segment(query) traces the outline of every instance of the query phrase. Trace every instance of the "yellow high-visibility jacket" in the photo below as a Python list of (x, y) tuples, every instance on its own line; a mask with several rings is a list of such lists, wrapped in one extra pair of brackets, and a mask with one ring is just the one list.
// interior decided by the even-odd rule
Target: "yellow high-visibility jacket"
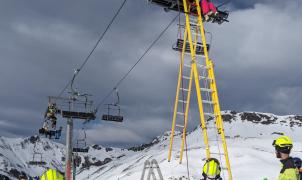
[(299, 180), (299, 174), (298, 170), (295, 166), (293, 159), (290, 156), (290, 158), (283, 160), (281, 160), (281, 162), (283, 166), (280, 172), (280, 176), (279, 174), (278, 180)]
[(64, 179), (62, 174), (61, 174), (57, 171), (53, 169), (50, 169), (48, 170), (44, 173), (43, 174), (41, 177), (41, 180), (62, 180)]

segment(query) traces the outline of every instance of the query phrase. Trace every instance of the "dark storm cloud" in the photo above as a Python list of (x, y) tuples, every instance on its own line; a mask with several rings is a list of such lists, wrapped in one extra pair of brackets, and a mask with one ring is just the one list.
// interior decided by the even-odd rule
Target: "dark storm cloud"
[[(122, 1), (76, 1), (72, 3), (65, 1), (51, 1), (43, 2), (33, 1), (11, 1), (1, 2), (0, 11), (0, 34), (1, 38), (0, 49), (1, 54), (0, 69), (0, 98), (0, 117), (1, 135), (11, 136), (30, 135), (37, 132), (41, 125), (43, 114), (47, 104), (46, 95), (57, 95), (71, 77), (74, 69), (78, 68), (108, 23)], [(300, 1), (292, 1), (286, 4), (282, 1), (233, 1), (227, 5), (235, 11), (230, 15), (231, 22), (220, 26), (211, 24), (208, 28), (214, 35), (211, 56), (215, 59), (220, 98), (223, 109), (267, 111), (279, 114), (299, 113), (301, 105), (300, 101), (302, 97), (301, 90), (300, 56), (297, 47), (301, 47), (301, 38), (299, 31), (302, 27), (298, 12), (302, 10)], [(118, 88), (121, 99), (122, 112), (125, 117), (125, 123), (110, 123), (97, 121), (87, 125), (88, 138), (90, 143), (100, 143), (114, 145), (132, 145), (145, 142), (162, 132), (170, 129), (172, 110), (175, 94), (179, 56), (170, 49), (177, 37), (177, 27), (175, 23), (137, 67)], [(174, 17), (175, 13), (165, 13), (162, 9), (152, 5), (148, 5), (146, 1), (132, 0), (127, 2), (117, 19), (77, 79), (75, 86), (81, 91), (93, 94), (93, 100), (99, 102), (112, 88), (115, 84), (130, 68), (153, 40)], [(190, 118), (196, 117), (196, 110), (192, 109)], [(113, 94), (105, 103), (111, 103), (115, 97)], [(59, 125), (65, 125), (65, 120), (60, 119)], [(77, 122), (76, 127), (81, 129), (81, 124)], [(194, 127), (197, 123), (192, 122), (189, 126)], [(197, 102), (192, 102), (194, 108)], [(102, 107), (98, 115), (102, 113)]]

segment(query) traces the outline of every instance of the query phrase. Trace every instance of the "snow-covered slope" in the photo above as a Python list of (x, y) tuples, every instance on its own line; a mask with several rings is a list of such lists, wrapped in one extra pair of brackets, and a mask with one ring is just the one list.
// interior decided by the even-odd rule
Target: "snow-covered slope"
[[(25, 174), (28, 179), (37, 179), (46, 169), (51, 168), (57, 169), (63, 173), (65, 165), (64, 159), (65, 153), (65, 146), (61, 144), (57, 143), (45, 138), (41, 138), (37, 136), (33, 136), (25, 139), (19, 138), (16, 139), (12, 138), (8, 138), (0, 137), (0, 180), (7, 176), (11, 179), (18, 179), (21, 174)], [(117, 148), (106, 148), (98, 145), (94, 145), (89, 147), (89, 153), (79, 153), (77, 158), (79, 163), (78, 172), (79, 173), (91, 167), (100, 167), (107, 163), (120, 158), (126, 155), (130, 155), (135, 152)], [(47, 163), (44, 165), (31, 165), (30, 162), (32, 161), (37, 161)]]
[[(157, 159), (165, 180), (188, 176), (187, 165), (189, 170), (190, 179), (201, 179), (201, 168), (204, 162), (205, 152), (205, 147), (202, 140), (201, 130), (199, 127), (188, 134), (187, 139), (188, 148), (187, 152), (188, 156), (188, 161), (184, 155), (183, 163), (179, 164), (180, 135), (176, 135), (173, 147), (173, 153), (171, 162), (167, 161), (169, 137), (169, 132), (157, 137), (150, 143), (128, 149), (110, 148), (106, 148), (96, 145), (89, 147), (89, 153), (79, 153), (80, 164), (77, 170), (77, 179), (118, 180), (135, 180), (140, 179), (145, 160)], [(294, 140), (293, 156), (297, 156), (302, 157), (302, 116), (278, 116), (267, 113), (261, 113), (249, 112), (237, 113), (233, 111), (224, 111), (223, 116), (230, 158), (234, 180), (256, 180), (265, 177), (269, 179), (276, 179), (281, 166), (274, 155), (274, 150), (271, 145), (272, 139), (277, 137), (281, 133), (291, 136)], [(11, 178), (16, 177), (22, 172), (26, 173), (30, 177), (40, 176), (44, 170), (49, 167), (56, 168), (63, 171), (64, 167), (64, 162), (62, 159), (64, 152), (64, 146), (43, 138), (30, 137), (32, 138), (19, 139), (0, 138), (0, 174), (7, 176)], [(28, 162), (32, 160), (33, 151), (35, 143), (37, 151), (43, 154), (43, 159), (48, 163), (44, 166), (37, 166), (29, 165)], [(217, 144), (211, 147), (215, 151), (219, 150)], [(227, 180), (227, 174), (224, 170), (224, 175)]]

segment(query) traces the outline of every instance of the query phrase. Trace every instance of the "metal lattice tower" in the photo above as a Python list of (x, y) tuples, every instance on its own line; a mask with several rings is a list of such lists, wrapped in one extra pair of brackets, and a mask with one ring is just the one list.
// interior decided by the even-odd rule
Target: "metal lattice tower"
[[(226, 139), (223, 126), (216, 83), (213, 62), (209, 57), (208, 53), (209, 47), (207, 44), (203, 21), (201, 14), (201, 9), (198, 0), (195, 0), (198, 16), (191, 15), (189, 11), (190, 7), (186, 0), (183, 0), (183, 3), (185, 15), (184, 38), (182, 42), (178, 42), (177, 45), (181, 46), (181, 59), (179, 68), (179, 72), (174, 109), (168, 157), (169, 162), (171, 159), (173, 146), (173, 142), (175, 134), (175, 128), (179, 128), (182, 132), (182, 138), (180, 150), (180, 157), (179, 162), (182, 163), (184, 149), (186, 138), (186, 133), (188, 122), (188, 118), (192, 89), (192, 85), (194, 80), (196, 91), (200, 121), (206, 153), (206, 158), (216, 158), (222, 161), (223, 169), (226, 169), (228, 173), (228, 179), (232, 180), (232, 175)], [(219, 146), (222, 146), (222, 153)], [(184, 105), (184, 109), (180, 107)], [(214, 148), (218, 149), (215, 152)]]

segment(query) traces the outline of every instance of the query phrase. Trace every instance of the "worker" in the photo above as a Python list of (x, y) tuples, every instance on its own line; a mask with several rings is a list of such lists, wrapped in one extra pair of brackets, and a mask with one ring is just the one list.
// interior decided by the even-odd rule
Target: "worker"
[(215, 17), (219, 14), (218, 13), (217, 9), (213, 3), (212, 4), (211, 0), (201, 0), (200, 5), (202, 8), (202, 12), (205, 19), (205, 21), (209, 22), (210, 21)]
[(63, 175), (59, 172), (56, 170), (52, 169), (48, 169), (47, 171), (42, 174), (44, 175), (42, 175), (40, 180), (63, 180)]
[(19, 179), (22, 180), (26, 180), (26, 177), (24, 175), (20, 175)]
[(214, 158), (209, 158), (205, 163), (203, 167), (203, 172), (202, 174), (204, 179), (202, 180), (222, 180), (220, 175), (221, 169), (220, 164), (218, 160)]
[(280, 160), (282, 164), (282, 168), (280, 172), (278, 180), (299, 180), (298, 170), (295, 165), (293, 158), (289, 156), (290, 153), (293, 146), (292, 140), (287, 136), (281, 136), (272, 142), (274, 143), (272, 144), (275, 148), (276, 157)]
[(55, 103), (49, 103), (45, 114), (44, 117), (48, 120), (50, 120), (52, 124), (52, 128), (55, 129), (56, 127), (57, 118), (56, 117), (57, 110), (56, 105)]

